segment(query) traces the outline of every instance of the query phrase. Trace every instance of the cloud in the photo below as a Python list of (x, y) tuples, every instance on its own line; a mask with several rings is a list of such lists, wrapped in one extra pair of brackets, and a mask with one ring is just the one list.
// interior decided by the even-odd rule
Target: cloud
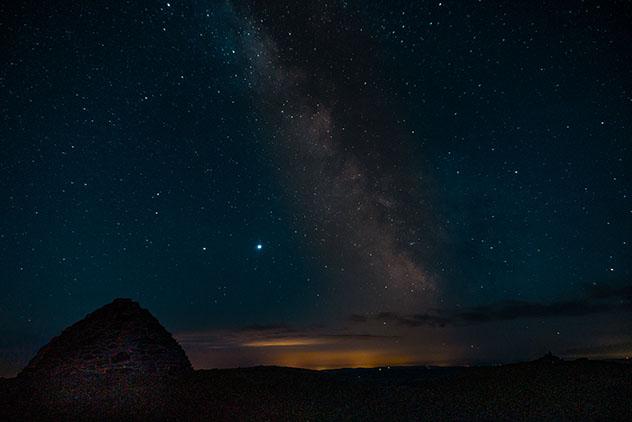
[(472, 308), (455, 314), (456, 319), (466, 322), (481, 322), (511, 320), (523, 318), (581, 316), (607, 312), (613, 309), (613, 304), (607, 304), (591, 303), (587, 301), (581, 301), (575, 302), (571, 301), (561, 302), (556, 302), (548, 304), (516, 301), (509, 301), (491, 305)]
[(355, 322), (360, 323), (367, 322), (369, 318), (363, 315), (356, 314), (352, 314), (349, 319), (350, 319), (351, 322)]
[(604, 358), (608, 358), (626, 356), (632, 356), (632, 341), (625, 342), (621, 342), (603, 345), (577, 348), (570, 349), (565, 351), (563, 355), (570, 356), (584, 356)]
[(330, 345), (356, 341), (396, 339), (400, 336), (390, 336), (329, 330), (323, 327), (308, 327), (296, 328), (284, 325), (254, 325), (252, 326), (240, 327), (233, 329), (219, 329), (177, 333), (175, 336), (182, 345), (189, 347), (200, 347), (214, 349), (253, 347), (289, 347), (323, 345)]
[(444, 326), (451, 323), (450, 319), (441, 316), (428, 314), (428, 313), (405, 316), (390, 312), (383, 312), (376, 315), (374, 319), (383, 320), (388, 320), (396, 322), (401, 325), (410, 327), (425, 326)]
[(593, 299), (615, 299), (632, 300), (632, 285), (619, 286), (615, 286), (604, 284), (592, 284), (585, 287), (585, 289), (587, 292), (587, 297)]
[(350, 321), (357, 323), (365, 323), (371, 321), (386, 321), (409, 327), (429, 326), (433, 327), (451, 325), (467, 325), (481, 323), (531, 318), (577, 317), (619, 311), (632, 312), (632, 286), (622, 286), (592, 285), (587, 287), (585, 297), (572, 301), (558, 301), (550, 303), (542, 303), (522, 301), (504, 301), (488, 305), (452, 310), (435, 310), (430, 313), (416, 314), (403, 314), (392, 312), (385, 312), (369, 315), (351, 314)]
[(286, 347), (309, 346), (324, 344), (328, 344), (326, 340), (322, 338), (316, 338), (298, 337), (296, 338), (263, 339), (256, 340), (244, 342), (242, 345), (244, 347)]

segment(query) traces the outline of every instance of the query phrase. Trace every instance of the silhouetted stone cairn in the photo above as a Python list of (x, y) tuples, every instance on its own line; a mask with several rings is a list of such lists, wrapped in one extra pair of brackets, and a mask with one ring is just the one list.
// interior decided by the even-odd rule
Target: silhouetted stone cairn
[(130, 299), (118, 299), (95, 311), (66, 329), (40, 350), (18, 377), (49, 411), (63, 411), (64, 407), (83, 410), (84, 415), (120, 415), (127, 407), (135, 412), (159, 408), (161, 395), (182, 376), (192, 372), (191, 365), (184, 351), (174, 339), (149, 312)]

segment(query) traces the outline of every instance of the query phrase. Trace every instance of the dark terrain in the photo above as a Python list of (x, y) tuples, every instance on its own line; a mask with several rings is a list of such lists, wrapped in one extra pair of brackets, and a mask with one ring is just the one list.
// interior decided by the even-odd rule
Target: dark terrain
[(118, 300), (96, 311), (63, 332), (40, 351), (17, 378), (0, 380), (0, 420), (261, 420), (315, 421), (332, 420), (625, 420), (632, 420), (632, 366), (624, 363), (586, 360), (563, 361), (550, 354), (536, 361), (502, 366), (462, 368), (404, 367), (318, 371), (277, 367), (264, 367), (193, 371), (180, 347), (150, 313), (129, 300)]
[[(7, 420), (77, 418), (150, 418), (172, 420), (471, 420), (630, 420), (632, 413), (632, 366), (598, 361), (575, 361), (571, 362), (536, 362), (495, 367), (465, 368), (427, 368), (421, 367), (319, 371), (274, 367), (195, 371), (184, 377), (171, 379), (168, 385), (158, 383), (158, 395), (155, 389), (156, 381), (150, 381), (117, 393), (132, 402), (117, 408), (113, 402), (102, 404), (96, 388), (92, 403), (83, 401), (64, 408), (48, 407), (34, 388), (20, 385), (18, 379), (3, 379), (0, 384), (0, 419)], [(148, 395), (142, 393), (147, 386), (151, 387)]]

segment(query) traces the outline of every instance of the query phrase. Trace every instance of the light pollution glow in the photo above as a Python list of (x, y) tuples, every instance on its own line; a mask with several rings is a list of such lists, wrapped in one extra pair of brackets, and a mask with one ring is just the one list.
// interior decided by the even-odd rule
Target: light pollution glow
[(357, 334), (326, 334), (289, 332), (285, 329), (259, 329), (259, 331), (251, 329), (231, 331), (224, 330), (204, 332), (176, 334), (176, 337), (185, 350), (195, 368), (224, 368), (240, 366), (271, 365), (321, 370), (350, 367), (369, 367), (415, 365), (421, 364), (442, 365), (449, 365), (460, 359), (444, 347), (438, 348), (430, 344), (421, 351), (418, 345), (402, 344), (397, 336), (376, 336)]
[(273, 357), (275, 365), (321, 370), (326, 369), (343, 368), (374, 367), (394, 365), (411, 365), (415, 363), (413, 356), (391, 354), (377, 350), (361, 349), (353, 350), (336, 350), (332, 351), (322, 350), (282, 350), (277, 352)]

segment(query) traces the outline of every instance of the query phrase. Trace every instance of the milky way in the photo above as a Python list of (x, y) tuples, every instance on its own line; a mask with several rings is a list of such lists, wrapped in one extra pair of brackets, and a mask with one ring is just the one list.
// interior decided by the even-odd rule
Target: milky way
[[(301, 216), (300, 223), (308, 239), (326, 259), (321, 265), (332, 266), (331, 300), (343, 302), (347, 312), (351, 304), (360, 311), (376, 311), (394, 306), (417, 307), (431, 303), (437, 292), (437, 279), (424, 265), (423, 254), (434, 234), (421, 219), (429, 217), (429, 209), (408, 208), (401, 203), (404, 196), (417, 196), (417, 203), (422, 204), (420, 180), (408, 176), (397, 161), (405, 151), (386, 157), (374, 149), (356, 152), (353, 147), (362, 143), (364, 137), (371, 137), (378, 143), (402, 143), (392, 137), (407, 137), (405, 133), (392, 130), (393, 123), (372, 133), (353, 127), (359, 123), (357, 117), (344, 116), (344, 109), (352, 110), (361, 103), (353, 98), (337, 98), (338, 82), (309, 71), (308, 65), (298, 66), (284, 63), (279, 47), (260, 25), (253, 24), (252, 19), (242, 18), (241, 40), (249, 62), (251, 76), (257, 95), (255, 102), (263, 111), (264, 117), (274, 129), (271, 135), (282, 172), (288, 176), (286, 184)], [(379, 112), (378, 104), (373, 112)]]

